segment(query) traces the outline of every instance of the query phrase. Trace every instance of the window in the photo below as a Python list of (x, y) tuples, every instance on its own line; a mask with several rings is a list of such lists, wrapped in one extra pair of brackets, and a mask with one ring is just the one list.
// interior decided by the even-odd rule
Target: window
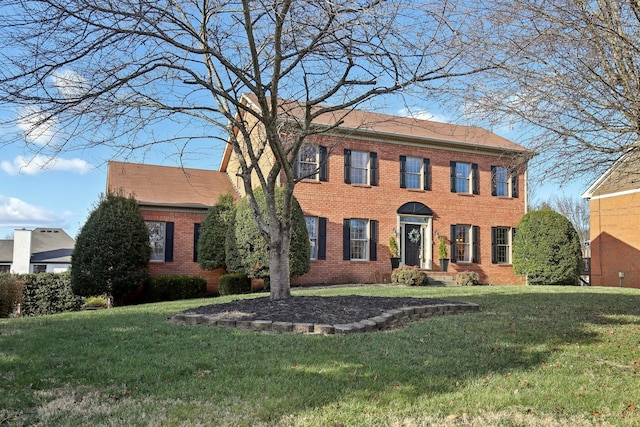
[(298, 154), (298, 156), (294, 165), (294, 175), (296, 179), (303, 179), (327, 181), (327, 151), (326, 147), (308, 144), (302, 146)]
[(414, 157), (400, 156), (400, 187), (403, 188), (429, 190), (431, 189), (430, 170), (430, 159), (424, 158), (425, 159)]
[(345, 219), (343, 222), (343, 260), (350, 260), (364, 261), (368, 260), (373, 261), (377, 260), (377, 221), (373, 220), (359, 219)]
[(310, 260), (322, 260), (326, 259), (326, 230), (327, 218), (311, 216), (305, 216), (306, 224), (311, 246)]
[(47, 266), (43, 264), (35, 264), (37, 265), (33, 265), (33, 272), (34, 274), (45, 273), (47, 272)]
[(492, 188), (492, 196), (509, 197), (518, 197), (518, 176), (517, 171), (513, 170), (510, 171), (508, 168), (500, 166), (491, 166)]
[(479, 240), (480, 236), (479, 231), (479, 227), (465, 224), (455, 224), (451, 226), (451, 262), (474, 263), (479, 263)]
[(10, 271), (10, 265), (0, 265), (0, 273), (9, 273)]
[(150, 261), (161, 262), (173, 261), (173, 240), (174, 222), (144, 221), (149, 231), (149, 235), (151, 251)]
[(514, 232), (516, 230), (508, 227), (492, 227), (492, 263), (501, 264), (511, 264), (511, 250)]
[(456, 162), (452, 161), (450, 164), (451, 172), (451, 192), (473, 194), (479, 194), (479, 173), (477, 164), (473, 163)]
[(348, 184), (359, 184), (377, 186), (378, 184), (377, 169), (377, 153), (373, 152), (368, 152), (345, 149), (344, 152), (344, 181)]

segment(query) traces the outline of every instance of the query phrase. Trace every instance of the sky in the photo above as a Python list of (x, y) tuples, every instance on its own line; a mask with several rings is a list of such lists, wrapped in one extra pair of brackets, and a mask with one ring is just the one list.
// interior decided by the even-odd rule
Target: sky
[[(99, 203), (100, 197), (106, 191), (107, 160), (136, 161), (129, 159), (114, 158), (113, 153), (100, 148), (88, 149), (80, 153), (64, 153), (53, 159), (46, 159), (25, 151), (25, 141), (34, 142), (34, 135), (26, 135), (22, 142), (18, 141), (9, 145), (0, 145), (0, 239), (11, 238), (14, 230), (23, 228), (52, 227), (64, 229), (71, 237), (75, 238), (92, 210)], [(587, 188), (590, 183), (577, 181), (560, 188), (556, 184), (535, 188), (534, 200), (545, 201), (554, 195), (561, 194), (578, 198)], [(396, 115), (412, 115), (419, 118), (447, 122), (454, 122), (448, 115), (432, 107), (432, 109), (415, 107), (410, 112), (399, 104), (388, 106), (385, 112)], [(222, 152), (221, 147), (205, 156), (192, 156), (183, 160), (183, 166), (192, 168), (219, 169)], [(151, 150), (140, 161), (149, 164), (172, 166), (179, 166), (178, 161), (167, 153)], [(508, 138), (512, 136), (508, 129), (492, 129), (497, 133)], [(24, 130), (17, 126), (16, 131)]]

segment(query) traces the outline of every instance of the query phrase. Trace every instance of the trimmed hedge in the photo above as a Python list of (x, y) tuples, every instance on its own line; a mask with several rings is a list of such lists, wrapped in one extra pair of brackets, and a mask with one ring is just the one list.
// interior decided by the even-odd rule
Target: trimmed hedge
[(251, 291), (251, 279), (244, 273), (231, 273), (220, 276), (219, 281), (219, 291), (220, 295), (231, 295), (247, 293)]
[(394, 285), (417, 286), (426, 286), (428, 283), (428, 278), (427, 274), (421, 271), (416, 267), (407, 266), (403, 266), (394, 270), (391, 275), (391, 280)]
[(156, 302), (200, 298), (207, 296), (207, 282), (205, 278), (199, 276), (181, 275), (165, 275), (152, 278), (145, 283), (143, 293), (143, 302)]
[(22, 288), (24, 284), (24, 280), (18, 275), (6, 273), (0, 273), (0, 318), (6, 318), (11, 316), (16, 308), (22, 301)]
[(79, 311), (82, 305), (82, 298), (74, 294), (71, 285), (70, 274), (68, 273), (45, 273), (24, 275), (25, 283), (23, 287), (22, 298), (22, 316), (35, 316), (53, 314), (69, 311)]

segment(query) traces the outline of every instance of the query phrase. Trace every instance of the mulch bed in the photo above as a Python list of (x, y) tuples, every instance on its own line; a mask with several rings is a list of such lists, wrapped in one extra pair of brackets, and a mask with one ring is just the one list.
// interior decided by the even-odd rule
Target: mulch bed
[(378, 316), (390, 310), (406, 307), (451, 303), (449, 301), (426, 298), (397, 297), (377, 297), (354, 295), (324, 297), (316, 296), (296, 296), (284, 300), (272, 301), (267, 297), (237, 300), (227, 303), (208, 305), (184, 311), (185, 314), (198, 314), (238, 320), (261, 320), (279, 322), (326, 324), (346, 324), (360, 321)]

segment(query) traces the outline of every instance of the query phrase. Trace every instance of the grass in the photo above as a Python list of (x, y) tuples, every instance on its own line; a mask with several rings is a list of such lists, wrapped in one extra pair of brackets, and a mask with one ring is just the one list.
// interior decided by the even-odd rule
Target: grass
[(431, 297), (474, 302), (483, 307), (481, 313), (434, 318), (409, 324), (406, 328), (383, 332), (340, 336), (273, 334), (198, 326), (181, 326), (166, 321), (175, 312), (199, 305), (229, 301), (225, 298), (173, 302), (31, 318), (0, 320), (0, 425), (70, 426), (75, 425), (118, 426), (496, 426), (640, 426), (640, 291), (627, 289), (563, 287), (493, 287), (443, 288), (366, 287), (298, 291), (307, 294), (332, 295), (356, 293), (369, 295)]

